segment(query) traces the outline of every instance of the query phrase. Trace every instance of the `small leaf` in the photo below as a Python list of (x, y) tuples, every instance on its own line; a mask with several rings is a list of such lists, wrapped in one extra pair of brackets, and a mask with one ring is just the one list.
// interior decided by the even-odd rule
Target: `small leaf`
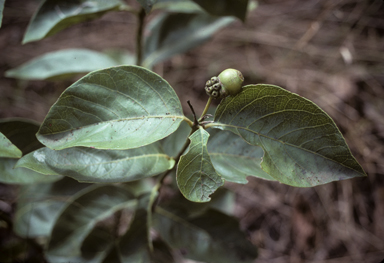
[(0, 157), (16, 158), (20, 158), (22, 156), (22, 152), (3, 134), (0, 131)]
[(209, 13), (212, 15), (219, 16), (230, 16), (228, 15), (234, 16), (238, 18), (244, 22), (245, 20), (248, 4), (248, 0), (212, 0), (208, 1), (204, 0), (192, 0), (198, 4)]
[(205, 11), (197, 4), (190, 0), (158, 0), (156, 4), (153, 6), (153, 10), (159, 9), (164, 10), (166, 10), (170, 12), (189, 13), (204, 13)]
[(182, 53), (203, 43), (209, 40), (212, 35), (220, 29), (234, 21), (232, 17), (218, 18), (205, 14), (166, 13), (153, 20), (148, 27), (149, 35), (145, 41), (144, 54), (144, 60), (143, 65), (148, 68), (177, 54)]
[(180, 158), (177, 169), (177, 184), (181, 192), (188, 200), (196, 202), (207, 202), (211, 199), (209, 196), (224, 184), (224, 180), (216, 172), (211, 162), (207, 149), (207, 145), (209, 134), (204, 129), (200, 128), (189, 137), (191, 141), (188, 152)]
[(74, 1), (60, 0), (44, 0), (37, 11), (34, 15), (29, 24), (23, 39), (23, 44), (33, 41), (39, 40), (55, 34), (68, 27), (82, 22), (98, 18), (99, 17), (110, 11), (117, 10), (124, 4), (119, 0), (111, 0), (107, 1), (101, 0), (78, 0)]
[(288, 185), (303, 187), (310, 187), (338, 180), (349, 179), (355, 177), (366, 176), (365, 172), (352, 155), (342, 135), (331, 118), (314, 103), (298, 95), (272, 85), (258, 84), (260, 85), (247, 85), (236, 97), (228, 97), (221, 102), (215, 114), (215, 128), (229, 130), (240, 136), (251, 145), (262, 147), (265, 153), (261, 165), (262, 169), (277, 180)]
[(75, 74), (83, 73), (87, 73), (92, 71), (114, 66), (121, 64), (116, 60), (106, 54), (86, 49), (66, 49), (47, 53), (39, 57), (33, 59), (16, 68), (9, 70), (5, 73), (6, 77), (29, 80), (43, 80), (51, 78), (66, 77), (70, 77)]
[(213, 209), (209, 209), (203, 213), (193, 217), (186, 217), (182, 210), (178, 211), (165, 209), (161, 207), (157, 207), (154, 219), (154, 228), (159, 232), (161, 236), (172, 248), (180, 250), (184, 257), (194, 260), (199, 261), (215, 263), (224, 263), (243, 262), (252, 263), (257, 256), (257, 250), (247, 239), (244, 233), (239, 230), (239, 224), (236, 219)]
[(151, 11), (154, 4), (156, 4), (157, 0), (138, 0), (136, 1), (140, 3), (140, 4), (145, 10), (147, 14)]
[(46, 254), (49, 261), (55, 262), (55, 259), (80, 257), (82, 253), (80, 249), (84, 241), (98, 222), (106, 218), (118, 210), (133, 204), (133, 195), (122, 186), (110, 185), (95, 185), (94, 187), (90, 187), (80, 192), (66, 205), (57, 219), (52, 230), (51, 237), (47, 246), (47, 250)]
[(168, 136), (176, 130), (184, 118), (180, 102), (175, 92), (167, 82), (156, 74), (144, 68), (133, 66), (119, 66), (92, 72), (87, 75), (67, 88), (50, 110), (39, 131), (37, 137), (41, 142), (50, 148), (57, 150), (77, 146), (84, 146), (102, 149), (129, 149), (147, 145)]
[(63, 179), (53, 183), (35, 184), (22, 186), (18, 199), (13, 228), (18, 235), (25, 238), (46, 237), (50, 234), (54, 223), (62, 208), (66, 203), (67, 199), (82, 189), (89, 186), (89, 184), (81, 184), (65, 176)]
[(80, 147), (75, 147), (57, 151), (44, 147), (29, 154), (20, 159), (16, 166), (28, 168), (43, 174), (55, 174), (69, 176), (81, 182), (103, 183), (120, 182), (126, 182), (141, 179), (159, 174), (173, 168), (175, 162), (161, 150), (161, 143), (155, 143), (150, 145), (134, 149), (124, 150), (103, 150)]
[(227, 181), (245, 184), (249, 181), (245, 180), (247, 176), (252, 176), (268, 180), (277, 180), (262, 170), (260, 164), (264, 153), (261, 147), (252, 146), (245, 142), (242, 138), (235, 134), (225, 131), (213, 130), (210, 131), (211, 137), (207, 145), (209, 154), (216, 171)]

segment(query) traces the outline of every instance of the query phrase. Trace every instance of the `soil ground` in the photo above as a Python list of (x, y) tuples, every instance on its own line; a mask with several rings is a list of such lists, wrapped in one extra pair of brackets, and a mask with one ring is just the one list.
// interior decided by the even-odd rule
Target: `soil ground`
[[(248, 15), (246, 23), (236, 22), (215, 34), (211, 41), (205, 44), (156, 66), (155, 71), (162, 75), (176, 90), (186, 112), (190, 111), (185, 101), (190, 100), (198, 112), (202, 111), (207, 98), (203, 89), (205, 81), (225, 68), (236, 68), (243, 72), (246, 84), (267, 83), (278, 85), (314, 101), (333, 118), (345, 137), (352, 152), (367, 173), (368, 177), (332, 183), (312, 188), (297, 188), (253, 178), (245, 185), (227, 184), (237, 195), (236, 217), (240, 218), (242, 228), (248, 232), (251, 240), (259, 249), (260, 256), (255, 262), (266, 263), (304, 262), (345, 263), (357, 262), (378, 263), (384, 260), (384, 52), (384, 2), (380, 0), (259, 0), (257, 8)], [(0, 29), (0, 118), (20, 117), (33, 119), (41, 122), (51, 106), (63, 90), (73, 83), (74, 79), (60, 82), (46, 81), (20, 81), (4, 77), (4, 72), (46, 52), (67, 48), (81, 47), (96, 50), (115, 48), (127, 49), (134, 52), (134, 40), (136, 21), (132, 15), (121, 12), (107, 14), (101, 19), (76, 25), (42, 41), (20, 45), (29, 20), (40, 1), (6, 0), (3, 23)], [(15, 187), (0, 185), (0, 209), (11, 214), (17, 196)]]

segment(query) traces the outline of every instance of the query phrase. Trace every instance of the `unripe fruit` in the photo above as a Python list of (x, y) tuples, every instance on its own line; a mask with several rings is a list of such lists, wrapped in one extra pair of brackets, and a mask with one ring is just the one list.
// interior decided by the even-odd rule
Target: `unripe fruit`
[(242, 89), (242, 85), (244, 78), (240, 71), (233, 69), (227, 69), (220, 73), (218, 77), (213, 77), (207, 81), (205, 89), (207, 94), (212, 97), (216, 99), (217, 98), (224, 98), (229, 95), (234, 96), (239, 93)]
[(244, 78), (241, 72), (237, 70), (233, 69), (226, 69), (220, 73), (218, 77), (222, 85), (222, 87), (229, 95), (233, 96), (237, 94), (241, 91)]

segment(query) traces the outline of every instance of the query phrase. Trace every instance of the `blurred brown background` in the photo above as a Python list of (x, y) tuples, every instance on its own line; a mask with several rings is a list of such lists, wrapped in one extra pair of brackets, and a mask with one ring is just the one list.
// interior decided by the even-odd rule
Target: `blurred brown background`
[[(207, 99), (203, 88), (206, 80), (228, 67), (238, 68), (245, 75), (245, 84), (268, 83), (278, 85), (314, 101), (332, 117), (344, 135), (351, 150), (367, 173), (369, 177), (337, 182), (312, 188), (296, 188), (252, 178), (247, 185), (227, 184), (237, 195), (236, 215), (241, 219), (241, 226), (248, 232), (253, 243), (259, 247), (260, 256), (256, 262), (278, 263), (282, 262), (314, 262), (318, 263), (355, 262), (380, 263), (384, 258), (384, 47), (384, 1), (378, 0), (260, 0), (256, 9), (249, 14), (245, 24), (238, 21), (218, 32), (210, 42), (156, 66), (155, 71), (160, 74), (176, 89), (185, 110), (190, 113), (185, 101), (190, 99), (199, 115)], [(5, 71), (44, 53), (65, 48), (88, 48), (99, 51), (111, 48), (123, 48), (134, 52), (136, 21), (134, 16), (123, 12), (110, 13), (100, 19), (74, 26), (44, 40), (21, 45), (21, 41), (29, 20), (36, 9), (39, 1), (6, 0), (3, 23), (0, 33), (0, 118), (21, 117), (42, 121), (51, 106), (65, 88), (72, 84), (75, 79), (62, 82), (44, 81), (20, 81), (3, 77)], [(8, 190), (0, 194), (4, 202), (13, 205), (17, 198), (14, 191)]]

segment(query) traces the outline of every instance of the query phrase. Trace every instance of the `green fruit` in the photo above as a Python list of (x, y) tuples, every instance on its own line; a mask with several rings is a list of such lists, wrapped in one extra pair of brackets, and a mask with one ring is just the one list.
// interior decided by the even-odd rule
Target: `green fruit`
[(229, 95), (234, 96), (239, 93), (242, 89), (242, 85), (244, 78), (240, 71), (233, 69), (227, 69), (220, 73), (218, 77), (213, 77), (209, 80), (206, 83), (205, 89), (207, 94), (211, 97), (216, 98), (214, 99), (220, 98), (224, 98)]
[(242, 84), (244, 80), (244, 78), (241, 72), (235, 69), (226, 69), (220, 73), (218, 77), (220, 82), (221, 82), (224, 94), (225, 93), (229, 93), (227, 94), (233, 96), (239, 93), (242, 89)]

